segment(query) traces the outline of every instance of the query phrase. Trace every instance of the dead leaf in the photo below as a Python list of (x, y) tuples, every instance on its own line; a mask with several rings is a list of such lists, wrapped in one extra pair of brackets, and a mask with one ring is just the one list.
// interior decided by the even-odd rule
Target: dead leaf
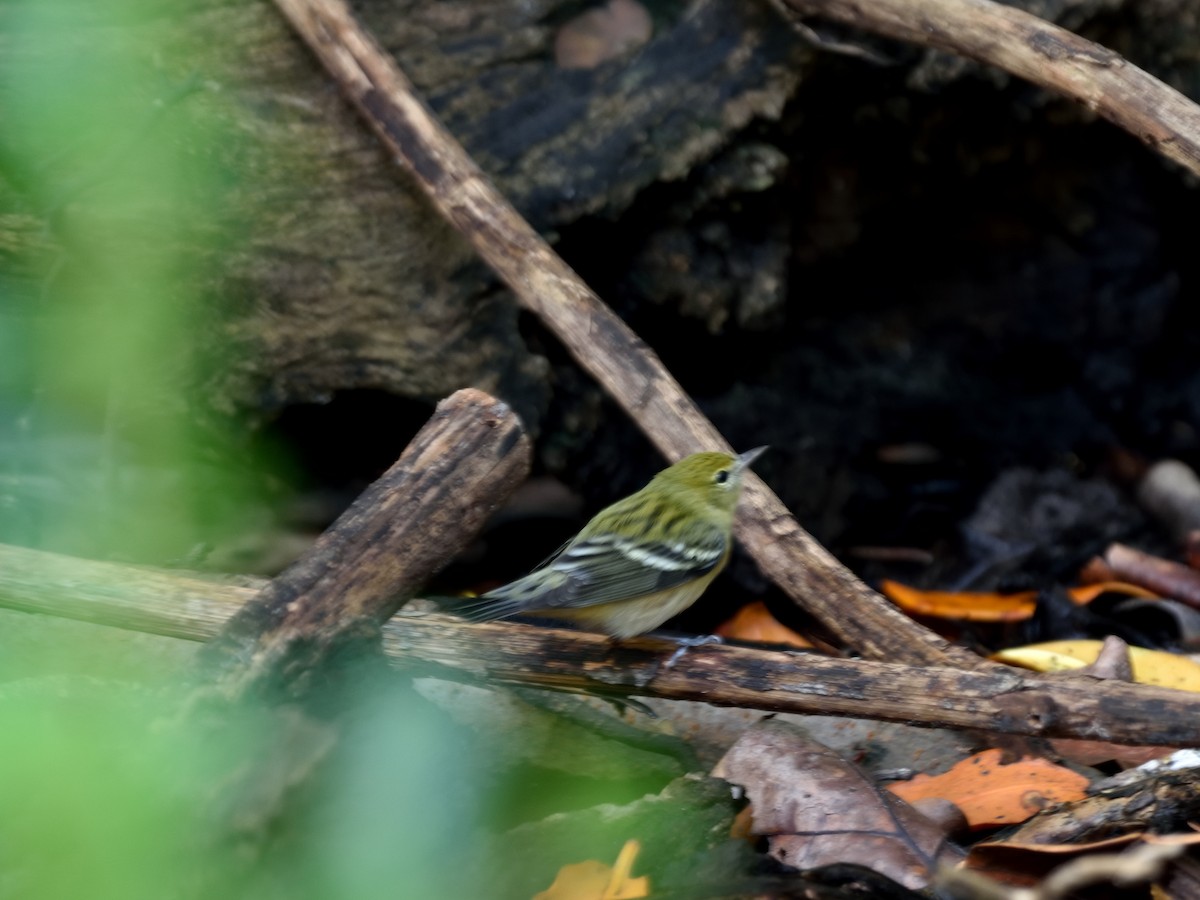
[(1112, 760), (1122, 767), (1128, 768), (1141, 765), (1160, 758), (1172, 752), (1177, 748), (1163, 745), (1137, 746), (1115, 744), (1111, 742), (1080, 739), (1051, 739), (1050, 744), (1056, 754), (1065, 759), (1080, 765), (1095, 766)]
[[(1049, 642), (1004, 650), (992, 655), (992, 659), (1043, 672), (1078, 670), (1096, 661), (1103, 643), (1095, 640), (1074, 640)], [(1200, 664), (1184, 656), (1138, 647), (1128, 647), (1134, 682), (1200, 692)]]
[(592, 860), (566, 865), (561, 868), (550, 888), (535, 895), (534, 900), (635, 900), (649, 896), (649, 879), (645, 876), (629, 877), (640, 848), (640, 842), (628, 839), (623, 847), (614, 866)]
[(930, 797), (911, 801), (910, 805), (923, 816), (935, 824), (942, 833), (949, 835), (956, 835), (963, 834), (968, 831), (969, 825), (968, 821), (962, 810), (952, 801), (937, 797)]
[(1029, 591), (1012, 594), (971, 592), (923, 591), (892, 580), (881, 580), (881, 591), (907, 613), (963, 621), (986, 622), (1010, 622), (1030, 619), (1036, 607), (1037, 591)]
[(1081, 799), (1065, 803), (1037, 815), (1011, 833), (1004, 844), (1072, 845), (1126, 835), (1137, 835), (1150, 831), (1161, 833), (1181, 831), (1200, 814), (1200, 770), (1192, 768), (1167, 768), (1150, 763), (1145, 771), (1132, 770), (1091, 786), (1091, 793)]
[(784, 645), (803, 648), (812, 648), (813, 644), (801, 635), (780, 623), (770, 613), (765, 603), (757, 601), (744, 606), (731, 618), (719, 626), (715, 631), (717, 635), (742, 641)]
[[(1087, 646), (1069, 648), (1068, 659), (1054, 657), (1047, 660), (1048, 664), (1056, 666), (1055, 671), (1070, 669), (1100, 678), (1128, 682), (1135, 681), (1133, 649), (1119, 638), (1111, 635), (1105, 638), (1091, 663), (1077, 666), (1084, 659), (1093, 655), (1095, 642), (1068, 642)], [(1103, 741), (1061, 738), (1050, 740), (1051, 747), (1063, 758), (1082, 765), (1095, 765), (1112, 760), (1125, 767), (1136, 766), (1169, 753), (1176, 748), (1165, 746), (1132, 746)], [(1002, 660), (1009, 663), (1020, 659), (1027, 648), (1016, 648), (1016, 657)], [(1036, 650), (1031, 657), (1031, 662), (1038, 663), (1039, 658)], [(1144, 660), (1140, 671), (1145, 674)], [(997, 654), (995, 658), (1000, 659), (1003, 654)], [(1164, 604), (1170, 601), (1156, 601)]]
[[(1010, 622), (1028, 620), (1036, 610), (1037, 591), (1027, 591), (1008, 594), (981, 592), (925, 591), (886, 579), (881, 582), (881, 591), (908, 613), (960, 621), (989, 622)], [(1086, 605), (1104, 593), (1117, 593), (1145, 599), (1159, 599), (1158, 595), (1145, 588), (1122, 581), (1107, 580), (1071, 588), (1066, 591), (1076, 605)]]
[(941, 775), (919, 775), (909, 781), (889, 783), (888, 790), (910, 803), (926, 798), (944, 798), (960, 808), (973, 829), (1021, 823), (1048, 806), (1084, 797), (1088, 784), (1088, 778), (1041, 758), (1027, 757), (1005, 764), (1001, 750), (989, 749), (963, 760)]
[(810, 740), (798, 727), (770, 718), (754, 726), (739, 739), (714, 769), (714, 774), (744, 788), (753, 808), (753, 833), (767, 837), (772, 857), (799, 870), (841, 862), (865, 865), (910, 888), (919, 890), (929, 883), (932, 870), (939, 864), (954, 865), (962, 854), (947, 842), (942, 832), (912, 808), (877, 785), (866, 773), (825, 747)]
[(1120, 581), (1108, 580), (1104, 580), (1068, 588), (1067, 592), (1073, 602), (1079, 605), (1085, 605), (1092, 602), (1095, 598), (1105, 593), (1114, 593), (1152, 600), (1161, 599), (1158, 594), (1138, 585)]

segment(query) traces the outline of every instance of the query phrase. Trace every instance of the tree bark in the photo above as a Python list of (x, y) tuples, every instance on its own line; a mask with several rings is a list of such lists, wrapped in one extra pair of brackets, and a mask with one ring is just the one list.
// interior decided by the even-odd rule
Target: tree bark
[[(362, 128), (272, 7), (257, 0), (198, 0), (138, 17), (111, 4), (82, 4), (88, 15), (61, 23), (61, 42), (52, 46), (0, 29), (0, 54), (15, 71), (57, 71), (63, 46), (102, 44), (147, 73), (146, 96), (103, 112), (128, 140), (156, 140), (155, 117), (194, 123), (201, 140), (194, 154), (221, 171), (220, 195), (171, 212), (173, 221), (198, 223), (178, 250), (206, 299), (204, 323), (178, 348), (180, 359), (217, 360), (194, 388), (204, 406), (264, 423), (295, 403), (326, 403), (333, 391), (378, 390), (430, 405), (467, 385), (502, 396), (535, 431), (550, 394), (547, 363), (524, 347), (516, 308), (456, 233), (437, 218)], [(586, 215), (619, 216), (648, 184), (682, 178), (756, 118), (778, 116), (813, 52), (780, 25), (779, 11), (759, 4), (695, 2), (658, 24), (651, 40), (621, 61), (595, 71), (565, 72), (553, 60), (554, 33), (579, 5), (561, 0), (478, 0), (448, 6), (411, 0), (358, 0), (356, 7), (391, 52), (404, 59), (422, 91), (538, 228), (559, 229)], [(62, 259), (70, 259), (72, 221), (106, 213), (80, 185), (101, 182), (123, 158), (73, 152), (68, 144), (38, 148), (55, 166), (0, 178), (0, 234), (6, 255), (18, 250), (16, 273), (36, 296)], [(163, 380), (161, 406), (178, 403), (181, 384)], [(120, 119), (132, 107), (146, 119)]]
[(269, 583), (237, 612), (206, 649), (205, 657), (222, 665), (221, 682), (230, 693), (241, 693), (253, 685), (289, 685), (289, 691), (303, 691), (306, 679), (315, 678), (333, 648), (361, 636), (369, 639), (400, 605), (464, 548), (529, 471), (530, 445), (515, 414), (504, 404), (477, 390), (461, 390), (446, 400), (391, 468), (365, 491), (316, 542), (310, 551)]

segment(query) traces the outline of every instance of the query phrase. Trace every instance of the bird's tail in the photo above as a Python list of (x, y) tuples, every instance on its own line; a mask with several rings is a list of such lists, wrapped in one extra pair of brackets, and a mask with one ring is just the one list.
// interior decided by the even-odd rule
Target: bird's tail
[(447, 611), (472, 621), (479, 622), (506, 618), (516, 615), (563, 605), (559, 598), (568, 581), (568, 574), (548, 569), (541, 569), (515, 581), (494, 589), (478, 597), (463, 598), (451, 606), (442, 607)]
[(439, 598), (439, 605), (443, 611), (460, 617), (472, 622), (484, 622), (506, 618), (520, 613), (523, 608), (522, 602), (515, 599), (485, 594), (477, 597), (455, 597)]

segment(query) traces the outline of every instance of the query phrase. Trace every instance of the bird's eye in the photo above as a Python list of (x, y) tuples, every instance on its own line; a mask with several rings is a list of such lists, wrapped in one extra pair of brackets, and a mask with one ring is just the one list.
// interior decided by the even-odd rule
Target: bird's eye
[(714, 479), (715, 483), (720, 484), (724, 484), (728, 481), (730, 472), (727, 470), (720, 470), (715, 474)]

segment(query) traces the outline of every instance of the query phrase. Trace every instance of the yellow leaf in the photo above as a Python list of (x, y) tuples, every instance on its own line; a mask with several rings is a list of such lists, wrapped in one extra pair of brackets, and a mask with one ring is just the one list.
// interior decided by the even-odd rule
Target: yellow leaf
[[(1074, 640), (1049, 642), (1004, 650), (993, 655), (993, 659), (1039, 671), (1061, 671), (1081, 668), (1095, 661), (1103, 644), (1099, 640)], [(1186, 657), (1161, 651), (1130, 646), (1129, 653), (1135, 682), (1196, 692), (1200, 692), (1200, 665)]]
[(649, 880), (647, 876), (630, 877), (633, 865), (640, 850), (640, 842), (628, 839), (623, 847), (614, 866), (592, 860), (566, 865), (561, 868), (550, 888), (534, 896), (533, 900), (638, 900), (649, 896)]
[(546, 890), (536, 894), (533, 900), (601, 900), (613, 870), (606, 864), (593, 860), (563, 866), (559, 871), (552, 885)]
[(649, 896), (649, 879), (645, 876), (631, 878), (632, 867), (640, 850), (640, 842), (633, 840), (627, 840), (620, 853), (614, 866), (611, 878), (601, 900), (636, 900)]

